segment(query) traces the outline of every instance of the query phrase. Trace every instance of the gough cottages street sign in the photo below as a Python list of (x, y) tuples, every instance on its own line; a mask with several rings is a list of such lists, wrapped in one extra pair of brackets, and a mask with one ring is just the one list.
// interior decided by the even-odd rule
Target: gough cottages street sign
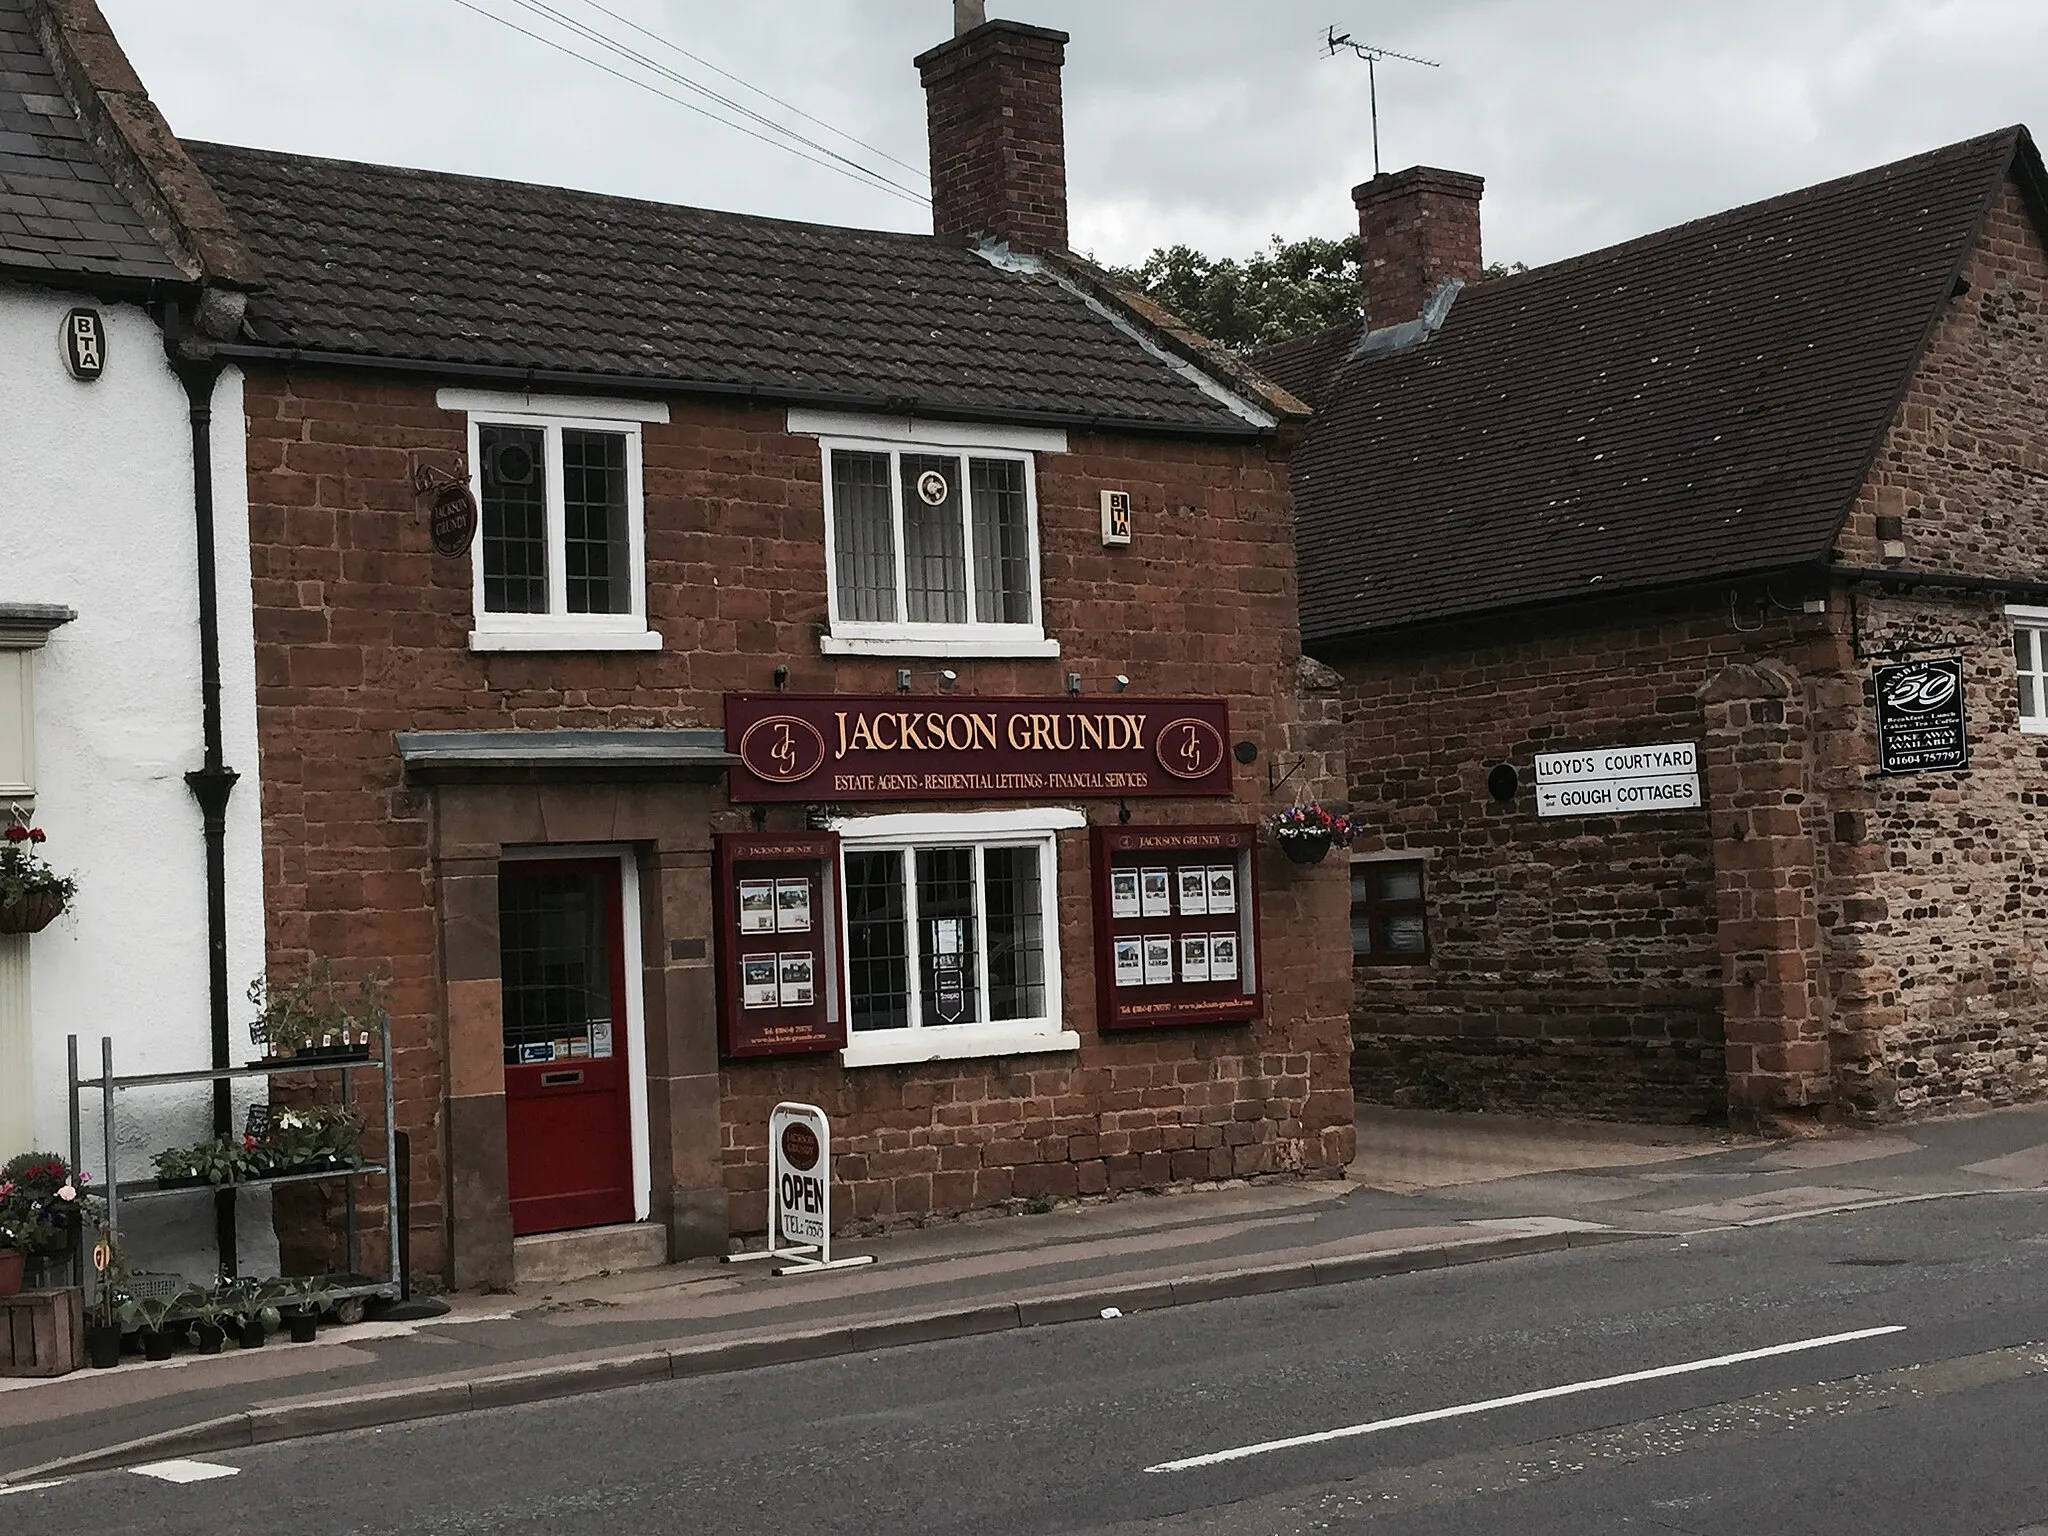
[(1691, 742), (1638, 747), (1598, 748), (1581, 751), (1539, 754), (1536, 759), (1538, 812), (1542, 816), (1583, 816), (1698, 807), (1702, 805), (1697, 746)]
[(726, 741), (741, 763), (730, 771), (733, 800), (825, 802), (918, 798), (1230, 796), (1227, 705), (1221, 700), (927, 699), (829, 696), (727, 695), (725, 703)]

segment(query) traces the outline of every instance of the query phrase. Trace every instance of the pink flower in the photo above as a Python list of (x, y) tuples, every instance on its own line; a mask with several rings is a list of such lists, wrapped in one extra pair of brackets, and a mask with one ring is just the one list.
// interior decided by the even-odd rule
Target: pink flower
[(58, 1199), (68, 1202), (76, 1201), (77, 1191), (73, 1185), (67, 1183), (59, 1188), (56, 1193)]

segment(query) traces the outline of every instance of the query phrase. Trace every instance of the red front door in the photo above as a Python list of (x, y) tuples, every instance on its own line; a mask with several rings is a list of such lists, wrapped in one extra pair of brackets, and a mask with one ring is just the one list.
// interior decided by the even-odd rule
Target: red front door
[(525, 1234), (627, 1222), (635, 1218), (626, 1026), (621, 870), (617, 860), (507, 862), (500, 867), (500, 931), (508, 1145), (508, 1186), (514, 1233)]

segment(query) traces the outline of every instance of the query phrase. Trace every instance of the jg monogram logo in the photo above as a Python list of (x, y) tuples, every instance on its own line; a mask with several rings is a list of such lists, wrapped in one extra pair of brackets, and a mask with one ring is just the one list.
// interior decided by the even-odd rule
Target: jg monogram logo
[(1225, 745), (1222, 735), (1207, 721), (1191, 718), (1182, 718), (1169, 722), (1159, 733), (1154, 753), (1165, 772), (1184, 780), (1203, 779), (1216, 772), (1224, 759)]
[(775, 715), (761, 719), (748, 728), (740, 742), (739, 755), (748, 768), (760, 778), (777, 783), (792, 783), (808, 778), (824, 764), (827, 746), (821, 733), (810, 722), (793, 715)]

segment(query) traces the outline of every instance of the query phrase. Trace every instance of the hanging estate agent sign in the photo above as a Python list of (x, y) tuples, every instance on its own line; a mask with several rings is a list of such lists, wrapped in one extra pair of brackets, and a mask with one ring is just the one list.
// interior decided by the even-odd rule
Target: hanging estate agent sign
[(1887, 774), (1963, 769), (1969, 766), (1962, 659), (1951, 657), (1895, 664), (1877, 669), (1875, 681), (1880, 772)]
[(871, 697), (733, 694), (725, 698), (726, 741), (741, 763), (729, 772), (732, 800), (817, 802), (960, 798), (1230, 796), (1227, 705), (1221, 700), (1150, 699), (915, 699), (902, 695)]
[(1628, 812), (1692, 808), (1702, 805), (1697, 745), (1693, 743), (1671, 743), (1639, 747), (1595, 748), (1580, 751), (1538, 754), (1535, 761), (1538, 813), (1543, 817), (1607, 815)]

